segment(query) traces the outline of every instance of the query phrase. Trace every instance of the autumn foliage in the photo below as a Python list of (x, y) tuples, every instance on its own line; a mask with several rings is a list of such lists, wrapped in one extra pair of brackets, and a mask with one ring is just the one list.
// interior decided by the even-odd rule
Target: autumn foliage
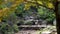
[[(36, 0), (3, 0), (5, 1), (1, 0), (0, 1), (0, 5), (5, 5), (5, 7), (0, 8), (0, 23), (4, 16), (5, 17), (9, 16), (9, 13), (10, 15), (13, 11), (14, 13), (14, 11), (17, 7), (19, 4), (24, 3), (25, 3), (25, 7), (24, 10), (28, 10), (30, 7), (31, 6), (36, 6), (37, 7), (39, 5), (43, 5), (49, 8), (54, 8), (54, 6), (52, 2), (48, 1)], [(8, 4), (9, 2), (13, 4), (9, 7), (8, 7), (4, 4)]]

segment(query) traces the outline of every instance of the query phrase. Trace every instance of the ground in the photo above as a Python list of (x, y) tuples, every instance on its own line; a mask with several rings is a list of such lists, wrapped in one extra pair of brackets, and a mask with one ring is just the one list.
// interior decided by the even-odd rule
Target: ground
[(15, 34), (39, 34), (41, 32), (37, 30), (38, 31), (34, 30), (27, 30), (25, 31), (20, 31), (17, 33)]

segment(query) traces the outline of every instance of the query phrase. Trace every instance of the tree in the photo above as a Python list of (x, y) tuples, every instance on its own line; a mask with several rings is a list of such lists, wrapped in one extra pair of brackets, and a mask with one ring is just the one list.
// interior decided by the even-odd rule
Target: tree
[[(1, 17), (7, 16), (12, 13), (13, 13), (15, 9), (16, 9), (19, 4), (24, 3), (25, 3), (25, 8), (24, 9), (28, 10), (30, 6), (36, 6), (36, 7), (40, 5), (41, 7), (41, 5), (48, 8), (54, 8), (53, 3), (55, 1), (50, 0), (46, 1), (48, 0), (29, 0), (31, 1), (25, 0), (20, 0), (22, 1), (18, 0), (2, 0), (4, 1), (1, 0), (0, 3), (2, 4), (0, 4), (2, 7), (0, 9), (1, 9), (0, 12), (0, 22), (3, 18)], [(8, 3), (11, 3), (11, 6), (9, 8), (5, 5)], [(4, 6), (5, 7), (2, 6), (3, 4)], [(45, 4), (45, 5), (44, 6), (44, 4)]]
[(56, 29), (57, 27), (57, 34), (60, 34), (60, 13), (59, 15), (60, 11), (59, 8), (60, 4), (60, 0), (56, 0), (55, 7), (56, 18), (57, 22)]

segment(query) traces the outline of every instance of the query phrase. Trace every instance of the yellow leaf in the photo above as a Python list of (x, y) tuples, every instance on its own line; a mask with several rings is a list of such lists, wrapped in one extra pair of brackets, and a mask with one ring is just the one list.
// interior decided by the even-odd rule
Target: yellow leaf
[(2, 22), (2, 18), (0, 18), (0, 22)]
[(25, 8), (23, 9), (28, 10), (30, 8), (31, 4), (27, 3), (26, 5), (25, 3)]
[(50, 8), (54, 8), (54, 5), (51, 3), (47, 3), (47, 6)]
[(37, 5), (33, 3), (29, 3), (32, 5), (30, 6), (35, 6)]
[(36, 2), (42, 5), (43, 4), (42, 1), (38, 1)]
[(1, 23), (1, 19), (0, 21)]

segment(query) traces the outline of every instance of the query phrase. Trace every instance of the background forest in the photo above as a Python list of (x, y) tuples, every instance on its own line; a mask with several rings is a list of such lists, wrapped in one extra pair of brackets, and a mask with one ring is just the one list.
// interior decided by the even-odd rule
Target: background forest
[(46, 23), (48, 26), (48, 24), (53, 25), (53, 22), (55, 19), (54, 6), (55, 0), (0, 0), (0, 33), (3, 34), (15, 34), (13, 33), (18, 32), (19, 29), (18, 28), (19, 25), (35, 25), (33, 20), (40, 20), (38, 21), (42, 23), (38, 23), (40, 24), (43, 23), (41, 24)]

